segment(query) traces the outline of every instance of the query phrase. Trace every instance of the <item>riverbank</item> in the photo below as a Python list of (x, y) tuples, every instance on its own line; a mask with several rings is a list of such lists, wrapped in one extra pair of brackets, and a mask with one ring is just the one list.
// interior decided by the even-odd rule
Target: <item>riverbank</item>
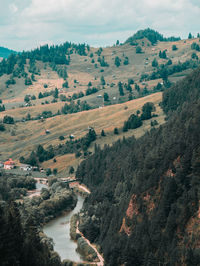
[(91, 243), (83, 234), (79, 229), (79, 218), (80, 220), (79, 214), (74, 214), (76, 215), (73, 215), (70, 221), (70, 234), (71, 238), (75, 241), (77, 241), (78, 248), (77, 249), (82, 255), (87, 262), (82, 263), (85, 265), (93, 265), (102, 266), (104, 265), (104, 261), (103, 257), (99, 252), (94, 244), (91, 244)]
[(82, 207), (84, 200), (84, 198), (79, 195), (77, 195), (77, 203), (75, 208), (69, 212), (52, 220), (43, 227), (43, 231), (45, 235), (52, 239), (53, 239), (54, 245), (54, 250), (58, 253), (61, 258), (61, 260), (65, 260), (78, 263), (82, 263), (83, 259), (83, 257), (76, 251), (77, 249), (77, 244), (70, 236), (70, 220), (72, 216), (77, 214), (80, 210)]

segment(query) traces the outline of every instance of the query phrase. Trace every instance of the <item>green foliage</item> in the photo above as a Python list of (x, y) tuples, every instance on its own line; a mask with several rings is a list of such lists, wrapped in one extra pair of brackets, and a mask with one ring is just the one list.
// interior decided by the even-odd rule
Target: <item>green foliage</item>
[(109, 67), (109, 65), (105, 60), (104, 56), (102, 57), (98, 57), (98, 60), (97, 60), (100, 64), (101, 67)]
[(13, 53), (14, 54), (16, 54), (16, 52), (7, 48), (1, 47), (0, 48), (0, 57), (7, 58)]
[(87, 150), (92, 142), (96, 140), (96, 133), (94, 129), (93, 128), (89, 128), (89, 130), (87, 134), (83, 137), (79, 139), (73, 140), (73, 138), (70, 138), (70, 140), (66, 141), (65, 144), (59, 144), (58, 146), (54, 147), (52, 145), (48, 146), (45, 150), (42, 145), (38, 145), (37, 149), (31, 152), (31, 153), (28, 158), (25, 159), (25, 162), (29, 164), (34, 166), (38, 166), (38, 164), (51, 159), (58, 155), (68, 154), (72, 154), (74, 153), (76, 157), (77, 157), (81, 156), (82, 152), (88, 154)]
[(147, 38), (152, 44), (156, 44), (158, 40), (159, 41), (176, 41), (180, 40), (180, 37), (170, 37), (166, 38), (158, 32), (152, 29), (148, 28), (146, 29), (137, 31), (133, 36), (128, 38), (126, 42), (131, 44), (135, 41), (139, 39)]
[(127, 56), (126, 56), (123, 63), (124, 65), (128, 65), (129, 64), (129, 60)]
[(66, 114), (71, 113), (75, 113), (83, 111), (92, 109), (92, 108), (86, 101), (78, 102), (77, 100), (77, 104), (72, 101), (71, 100), (70, 104), (65, 104), (61, 109), (61, 113)]
[(4, 125), (0, 123), (0, 131), (5, 131), (5, 126)]
[(108, 93), (105, 92), (103, 95), (104, 99), (104, 101), (109, 101), (109, 97)]
[(67, 98), (66, 95), (62, 94), (60, 94), (60, 100), (65, 102), (66, 100), (67, 102)]
[(68, 82), (69, 81), (65, 81), (62, 85), (63, 88), (68, 88), (69, 87)]
[(172, 45), (172, 51), (174, 51), (178, 50), (177, 46), (175, 45), (176, 44)]
[(5, 106), (4, 105), (0, 105), (0, 112), (6, 111), (5, 110)]
[(31, 100), (36, 100), (36, 96), (34, 95), (32, 95), (31, 98)]
[(192, 53), (191, 58), (194, 59), (198, 60), (198, 57), (196, 53), (194, 53), (196, 52)]
[(128, 84), (130, 85), (134, 84), (134, 80), (131, 78), (128, 79)]
[(124, 94), (123, 88), (123, 84), (119, 81), (118, 83), (118, 87), (120, 96), (123, 96)]
[(134, 114), (130, 115), (130, 116), (127, 121), (124, 122), (123, 131), (125, 132), (129, 130), (127, 129), (135, 129), (141, 126), (142, 126), (142, 121), (141, 117), (138, 116)]
[(64, 136), (60, 135), (62, 136), (59, 136), (59, 140), (61, 141), (65, 139)]
[(113, 133), (116, 135), (120, 134), (119, 133), (118, 127), (117, 129), (115, 126)]
[(95, 93), (98, 92), (98, 89), (94, 87), (92, 88), (88, 88), (86, 91), (86, 95), (90, 95)]
[(47, 168), (46, 171), (46, 175), (48, 176), (52, 174), (52, 172), (50, 168)]
[(165, 49), (164, 51), (159, 51), (159, 57), (163, 59), (166, 59), (167, 57)]
[(100, 47), (95, 53), (99, 56), (100, 56), (103, 51), (104, 50)]
[(32, 85), (32, 82), (30, 77), (26, 77), (25, 80), (25, 85), (30, 86), (28, 85)]
[(158, 66), (158, 62), (155, 57), (152, 62), (152, 67), (157, 67)]
[(116, 67), (119, 67), (121, 63), (121, 59), (117, 56), (115, 58), (114, 64), (115, 62)]
[(102, 136), (104, 136), (102, 137), (106, 136), (105, 132), (102, 128), (101, 135)]
[(106, 84), (105, 80), (103, 76), (102, 75), (100, 81), (102, 86), (104, 86)]
[[(199, 98), (200, 98), (200, 84), (199, 82), (200, 70), (199, 68), (191, 74), (182, 81), (177, 84), (173, 87), (165, 91), (164, 90), (163, 97), (162, 106), (165, 112), (165, 113), (169, 113), (171, 111), (175, 111), (178, 107), (182, 107), (184, 103), (184, 102), (189, 101), (187, 102), (192, 102)], [(188, 90), (188, 88), (192, 88), (192, 90)]]
[(28, 103), (30, 100), (30, 96), (29, 95), (25, 95), (24, 100), (24, 102)]
[(74, 172), (75, 171), (73, 166), (71, 166), (69, 170), (69, 174), (73, 174)]
[(157, 120), (152, 120), (151, 123), (152, 128), (153, 127), (157, 125), (158, 125), (158, 124)]
[[(94, 154), (80, 164), (76, 172), (76, 176), (93, 191), (85, 203), (82, 226), (79, 227), (88, 239), (100, 245), (106, 265), (184, 265), (198, 265), (199, 258), (198, 245), (198, 235), (195, 230), (198, 225), (199, 194), (198, 190), (200, 169), (199, 165), (200, 147), (200, 122), (200, 68), (190, 76), (164, 92), (162, 104), (168, 115), (167, 123), (157, 129), (153, 128), (142, 137), (138, 139), (132, 137), (118, 141), (112, 147), (106, 146), (102, 150), (98, 149)], [(188, 223), (190, 227), (190, 237), (188, 233)], [(190, 243), (186, 250), (185, 243)], [(92, 234), (94, 227), (96, 234)]]
[(172, 60), (170, 58), (167, 63), (167, 65), (172, 65)]
[(54, 174), (52, 175), (57, 175), (57, 170), (58, 172), (57, 168), (54, 168), (52, 172)]
[(91, 87), (92, 86), (92, 82), (90, 80), (88, 83), (88, 87)]
[(163, 65), (163, 64), (159, 66), (159, 68), (155, 71), (152, 72), (148, 78), (150, 80), (152, 80), (160, 78), (166, 79), (169, 76), (175, 73), (178, 73), (188, 69), (193, 69), (198, 67), (199, 63), (196, 61), (190, 60), (188, 60), (182, 63), (180, 61), (178, 64), (174, 64), (170, 66), (168, 65), (169, 63), (168, 61), (167, 64)]
[(3, 121), (4, 124), (14, 124), (14, 118), (10, 116), (6, 116), (8, 115), (4, 116)]
[(142, 49), (141, 46), (137, 46), (136, 49), (136, 53), (139, 54), (137, 53), (142, 53)]
[(198, 44), (195, 42), (191, 44), (191, 49), (193, 50), (200, 51), (200, 48), (199, 44)]
[(188, 39), (192, 39), (193, 37), (191, 33), (189, 33), (188, 38)]
[(12, 77), (9, 78), (11, 79), (8, 79), (5, 83), (8, 88), (11, 84), (12, 85), (16, 84), (16, 82), (14, 78)]
[(152, 112), (155, 111), (155, 107), (153, 103), (149, 102), (148, 102), (144, 104), (142, 108), (142, 110), (141, 119), (144, 120), (150, 119), (152, 116)]

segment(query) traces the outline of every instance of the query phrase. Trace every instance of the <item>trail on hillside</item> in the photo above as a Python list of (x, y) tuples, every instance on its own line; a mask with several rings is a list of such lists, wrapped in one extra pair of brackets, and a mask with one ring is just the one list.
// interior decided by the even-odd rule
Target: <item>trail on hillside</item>
[(100, 254), (95, 246), (96, 245), (91, 244), (91, 243), (83, 234), (79, 229), (78, 227), (79, 223), (79, 221), (77, 221), (76, 233), (81, 235), (82, 237), (87, 243), (96, 253), (98, 257), (99, 261), (100, 262), (90, 263), (88, 264), (95, 264), (99, 266), (104, 266), (104, 259), (102, 255)]

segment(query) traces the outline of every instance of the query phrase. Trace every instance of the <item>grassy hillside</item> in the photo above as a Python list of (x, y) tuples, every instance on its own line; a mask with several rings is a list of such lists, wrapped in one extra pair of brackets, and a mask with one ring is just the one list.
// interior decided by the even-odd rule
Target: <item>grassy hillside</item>
[[(145, 74), (150, 74), (157, 69), (151, 65), (155, 57), (159, 65), (166, 64), (170, 58), (173, 65), (184, 62), (190, 59), (194, 50), (191, 49), (191, 44), (195, 42), (198, 43), (198, 39), (183, 40), (174, 42), (158, 42), (157, 45), (152, 46), (146, 38), (142, 40), (138, 40), (138, 44), (141, 45), (143, 53), (136, 54), (136, 47), (129, 44), (119, 46), (104, 48), (101, 53), (100, 58), (104, 57), (104, 61), (110, 66), (105, 67), (101, 67), (98, 61), (99, 56), (96, 54), (100, 50), (97, 48), (90, 48), (86, 56), (82, 56), (76, 53), (70, 54), (70, 63), (67, 68), (69, 88), (62, 89), (62, 85), (64, 82), (63, 78), (59, 78), (58, 74), (49, 67), (49, 63), (44, 63), (36, 60), (36, 66), (40, 71), (40, 75), (35, 74), (36, 81), (32, 81), (33, 85), (29, 86), (24, 85), (24, 78), (15, 78), (16, 84), (6, 87), (5, 82), (13, 75), (4, 75), (0, 77), (0, 86), (1, 98), (3, 99), (7, 109), (15, 107), (16, 106), (9, 103), (14, 101), (17, 107), (18, 106), (23, 104), (24, 96), (28, 94), (38, 96), (39, 91), (49, 91), (56, 88), (61, 89), (61, 93), (68, 96), (81, 91), (85, 92), (88, 87), (88, 83), (92, 82), (92, 87), (96, 87), (100, 91), (95, 94), (83, 98), (80, 100), (87, 100), (91, 105), (95, 106), (102, 105), (102, 101), (96, 98), (99, 94), (103, 95), (106, 91), (109, 95), (110, 101), (106, 104), (112, 104), (118, 102), (127, 100), (129, 93), (125, 88), (124, 90), (125, 96), (119, 96), (118, 84), (119, 80), (123, 83), (128, 83), (128, 79), (133, 79), (141, 88), (141, 93), (145, 86), (149, 92), (158, 82), (162, 82), (162, 78), (154, 80), (141, 80), (141, 76)], [(175, 82), (187, 74), (188, 71), (182, 73), (178, 71), (168, 78), (173, 82)], [(158, 52), (163, 50), (167, 50), (167, 59), (161, 59)], [(31, 77), (31, 73), (27, 70), (30, 68), (30, 61), (26, 60), (25, 70)], [(138, 97), (138, 93), (135, 89), (135, 85), (131, 85), (133, 92), (131, 97)], [(119, 57), (121, 63), (119, 67), (116, 67), (115, 62), (115, 57)], [(106, 83), (103, 87), (100, 80), (102, 75), (104, 78)], [(124, 61), (127, 56), (129, 64), (124, 66)], [(175, 45), (178, 49), (172, 52), (172, 46)], [(44, 84), (48, 84), (48, 88), (44, 89)], [(32, 102), (32, 104), (37, 104), (41, 102)], [(200, 54), (197, 50), (196, 52), (197, 56)], [(92, 53), (93, 57), (90, 57)]]
[[(6, 131), (1, 133), (0, 145), (1, 153), (1, 160), (11, 157), (18, 160), (20, 156), (27, 156), (37, 145), (41, 144), (45, 147), (51, 145), (55, 146), (64, 143), (72, 133), (76, 139), (84, 136), (87, 132), (89, 127), (93, 127), (98, 135), (96, 143), (102, 146), (105, 144), (111, 144), (118, 139), (124, 136), (130, 136), (134, 134), (137, 137), (141, 136), (147, 130), (151, 127), (149, 120), (145, 122), (143, 127), (125, 132), (120, 131), (120, 135), (114, 135), (113, 131), (115, 127), (122, 128), (124, 122), (132, 113), (136, 113), (136, 111), (141, 109), (145, 102), (153, 102), (156, 107), (156, 114), (158, 114), (157, 120), (160, 125), (164, 122), (164, 116), (159, 106), (162, 97), (162, 93), (159, 92), (151, 95), (124, 103), (105, 107), (74, 114), (62, 115), (42, 120), (19, 122), (13, 125), (6, 125)], [(52, 165), (52, 160), (44, 163), (45, 167), (56, 167), (59, 171), (64, 169), (63, 164), (66, 168), (72, 164), (76, 166), (79, 161), (79, 159), (75, 161), (74, 155), (66, 155), (62, 158), (56, 160), (58, 161)], [(5, 114), (17, 117), (24, 114), (19, 112), (27, 108), (19, 109), (5, 111)], [(31, 115), (38, 111), (36, 106), (28, 108), (31, 110)], [(105, 132), (107, 137), (102, 137), (100, 136), (102, 128)], [(61, 141), (58, 139), (61, 135), (65, 137), (65, 140)], [(46, 135), (44, 130), (46, 129), (50, 130), (50, 134)], [(55, 102), (56, 107), (55, 108), (59, 105)]]
[[(194, 43), (199, 44), (199, 39), (180, 40), (168, 42), (164, 40), (153, 43), (147, 39), (136, 39), (136, 44), (131, 43), (103, 48), (94, 48), (83, 45), (78, 46), (68, 43), (61, 46), (44, 46), (31, 52), (9, 57), (7, 61), (0, 64), (0, 98), (2, 102), (0, 106), (5, 106), (5, 111), (0, 112), (0, 121), (6, 116), (12, 116), (16, 123), (12, 125), (5, 125), (6, 131), (0, 133), (0, 146), (1, 150), (0, 161), (10, 157), (17, 159), (21, 156), (27, 156), (37, 145), (41, 144), (48, 148), (50, 144), (54, 146), (64, 143), (72, 133), (76, 139), (83, 137), (87, 132), (88, 126), (94, 127), (98, 135), (95, 143), (100, 145), (111, 144), (119, 138), (132, 135), (140, 136), (150, 127), (150, 121), (145, 121), (141, 128), (124, 132), (120, 129), (119, 135), (113, 135), (114, 127), (121, 128), (130, 115), (141, 109), (145, 102), (153, 102), (156, 106), (157, 120), (160, 125), (164, 122), (164, 117), (158, 104), (161, 100), (162, 92), (156, 92), (165, 90), (168, 85), (181, 79), (191, 72), (192, 68), (197, 66), (200, 62), (195, 58), (191, 59), (193, 53), (200, 57), (200, 52), (191, 48)], [(45, 167), (56, 167), (59, 171), (64, 170), (66, 161), (66, 168), (70, 165), (76, 166), (81, 159), (76, 159), (71, 155), (65, 155), (52, 166), (52, 161), (43, 163)], [(66, 111), (64, 116), (62, 108), (66, 104), (73, 108)], [(159, 53), (166, 50), (167, 59), (160, 58)], [(106, 132), (106, 137), (99, 137), (102, 129)], [(135, 51), (139, 45), (143, 49), (140, 54)], [(157, 60), (158, 66), (152, 66), (153, 59)], [(58, 141), (59, 136), (65, 136), (65, 141)], [(124, 93), (119, 92), (119, 82), (120, 82)], [(104, 100), (104, 94), (108, 93), (108, 101)], [(47, 129), (52, 133), (48, 135), (44, 134)], [(106, 84), (101, 84), (103, 76)], [(81, 104), (86, 106), (80, 110)], [(42, 93), (45, 97), (38, 97)], [(90, 149), (93, 150), (94, 142)], [(67, 82), (68, 86), (62, 86)], [(57, 96), (54, 96), (57, 88)], [(173, 45), (177, 49), (172, 49)], [(167, 63), (171, 60), (170, 65)], [(28, 97), (27, 102), (24, 100)], [(89, 110), (81, 112), (81, 110)]]

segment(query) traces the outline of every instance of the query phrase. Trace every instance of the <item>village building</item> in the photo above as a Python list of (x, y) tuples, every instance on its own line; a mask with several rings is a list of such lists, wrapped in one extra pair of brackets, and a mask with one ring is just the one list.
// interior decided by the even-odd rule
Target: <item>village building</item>
[(20, 166), (20, 170), (27, 171), (31, 171), (32, 170), (32, 166), (28, 164), (21, 164)]
[(13, 160), (10, 158), (9, 160), (4, 163), (4, 169), (10, 170), (11, 169), (15, 168), (15, 164)]

